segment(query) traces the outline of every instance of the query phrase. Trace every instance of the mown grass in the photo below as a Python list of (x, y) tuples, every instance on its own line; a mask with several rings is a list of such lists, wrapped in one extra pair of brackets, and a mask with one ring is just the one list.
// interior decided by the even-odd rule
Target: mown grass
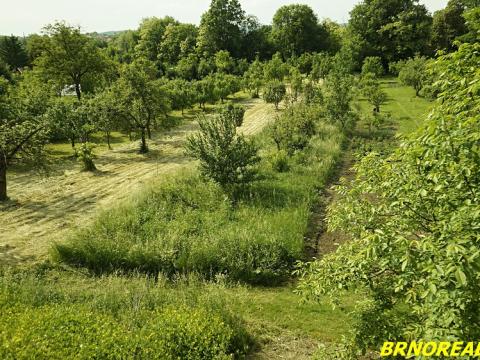
[(296, 261), (304, 257), (304, 239), (312, 206), (329, 178), (342, 151), (343, 134), (334, 126), (320, 122), (317, 134), (306, 149), (290, 159), (290, 170), (283, 173), (275, 172), (271, 163), (275, 150), (267, 128), (256, 140), (260, 144), (263, 159), (259, 167), (260, 179), (240, 193), (238, 201), (234, 206), (216, 185), (200, 178), (197, 172), (183, 174), (151, 186), (118, 208), (105, 212), (90, 226), (80, 231), (65, 242), (55, 245), (53, 254), (55, 259), (71, 265), (86, 267), (98, 274), (117, 271), (140, 271), (152, 274), (162, 273), (169, 276), (194, 272), (209, 278), (221, 273), (232, 279), (252, 283), (275, 284), (288, 278)]
[[(415, 90), (411, 87), (402, 85), (397, 78), (388, 77), (381, 80), (381, 85), (387, 94), (388, 98), (387, 102), (381, 106), (381, 112), (389, 114), (393, 120), (394, 131), (398, 134), (403, 135), (407, 134), (417, 129), (422, 123), (434, 105), (434, 102), (421, 97), (415, 96)], [(357, 100), (360, 106), (361, 111), (366, 114), (371, 114), (373, 108), (364, 98), (360, 97)]]

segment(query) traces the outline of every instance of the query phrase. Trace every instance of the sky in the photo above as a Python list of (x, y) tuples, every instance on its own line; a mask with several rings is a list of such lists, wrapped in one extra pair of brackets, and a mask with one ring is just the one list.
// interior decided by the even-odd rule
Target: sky
[[(139, 23), (142, 18), (153, 16), (161, 17), (169, 15), (182, 22), (198, 24), (201, 16), (208, 8), (211, 0), (74, 0), (2, 0), (3, 4), (0, 8), (0, 34), (8, 35), (13, 34), (19, 36), (39, 32), (43, 26), (57, 20), (64, 20), (69, 24), (81, 26), (82, 30), (86, 32), (100, 32), (133, 29), (137, 28)], [(348, 22), (349, 12), (360, 0), (240, 0), (242, 6), (246, 13), (256, 15), (262, 23), (269, 24), (275, 12), (280, 6), (293, 3), (302, 3), (310, 5), (315, 11), (320, 19), (327, 18), (343, 23)], [(432, 12), (445, 7), (447, 0), (419, 0)]]

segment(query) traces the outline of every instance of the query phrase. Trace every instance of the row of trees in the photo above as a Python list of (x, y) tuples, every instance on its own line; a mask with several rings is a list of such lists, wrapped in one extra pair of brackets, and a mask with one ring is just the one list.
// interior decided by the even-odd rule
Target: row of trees
[[(200, 26), (180, 23), (171, 17), (144, 19), (138, 29), (122, 32), (109, 39), (92, 34), (88, 46), (94, 55), (99, 48), (104, 56), (122, 63), (129, 63), (138, 58), (145, 58), (155, 63), (158, 72), (169, 77), (181, 77), (187, 80), (199, 79), (217, 70), (242, 75), (251, 61), (258, 57), (262, 60), (269, 59), (278, 51), (284, 60), (310, 53), (323, 52), (334, 54), (341, 50), (348, 53), (356, 69), (360, 68), (366, 56), (379, 56), (385, 68), (390, 63), (420, 55), (431, 56), (438, 50), (453, 51), (455, 38), (473, 42), (479, 37), (474, 27), (478, 14), (478, 4), (473, 0), (450, 0), (446, 8), (431, 16), (423, 5), (418, 4), (418, 0), (365, 0), (353, 8), (348, 25), (340, 25), (328, 20), (321, 22), (311, 8), (305, 5), (290, 5), (281, 7), (275, 14), (271, 25), (261, 25), (254, 16), (247, 16), (237, 0), (213, 0), (209, 9), (202, 17)], [(53, 25), (41, 35), (33, 35), (21, 40), (13, 36), (0, 38), (0, 74), (8, 74), (7, 65), (13, 72), (29, 65), (34, 65), (51, 39), (51, 34), (58, 34), (58, 25)], [(232, 58), (220, 65), (216, 54), (226, 50)], [(86, 42), (82, 48), (87, 50)], [(73, 52), (80, 50), (74, 47)]]

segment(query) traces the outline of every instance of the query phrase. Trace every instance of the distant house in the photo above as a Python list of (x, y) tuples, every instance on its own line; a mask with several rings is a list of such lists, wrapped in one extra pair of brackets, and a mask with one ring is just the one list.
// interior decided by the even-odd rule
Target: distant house
[[(76, 96), (76, 94), (75, 85), (65, 85), (63, 89), (61, 91), (61, 96)], [(81, 91), (81, 88), (80, 89)]]

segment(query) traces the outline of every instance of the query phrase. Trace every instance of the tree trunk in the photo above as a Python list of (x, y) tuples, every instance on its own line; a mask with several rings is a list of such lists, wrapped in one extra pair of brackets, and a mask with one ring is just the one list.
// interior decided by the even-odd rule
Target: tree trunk
[(71, 142), (72, 149), (73, 148), (75, 148), (75, 135), (72, 134), (70, 138)]
[(148, 147), (146, 141), (146, 130), (147, 129), (143, 128), (141, 130), (141, 142), (140, 153), (147, 153), (148, 151)]
[(6, 178), (7, 166), (6, 162), (4, 158), (1, 158), (0, 161), (0, 201), (5, 201), (8, 199), (7, 194), (7, 180)]
[(75, 83), (75, 89), (77, 98), (80, 102), (81, 99), (81, 96), (80, 83)]
[(150, 125), (151, 124), (147, 125), (147, 136), (150, 141), (152, 138), (151, 130)]
[(106, 133), (106, 136), (108, 148), (110, 150), (112, 149), (110, 141), (110, 133), (108, 130)]

